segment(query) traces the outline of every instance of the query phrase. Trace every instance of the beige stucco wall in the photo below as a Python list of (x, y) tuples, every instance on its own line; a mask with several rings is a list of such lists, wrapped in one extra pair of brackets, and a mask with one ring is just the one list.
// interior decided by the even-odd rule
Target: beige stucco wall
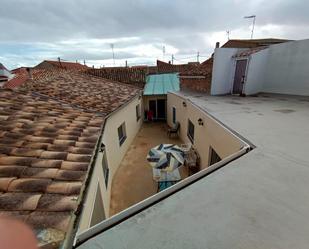
[[(180, 138), (186, 143), (192, 142), (188, 139), (187, 132), (188, 120), (189, 118), (194, 125), (194, 142), (193, 144), (200, 156), (201, 160), (201, 168), (205, 168), (208, 167), (209, 159), (209, 152), (210, 146), (215, 150), (222, 159), (234, 153), (244, 146), (244, 143), (240, 140), (233, 134), (214, 119), (205, 112), (194, 105), (188, 100), (182, 97), (172, 93), (168, 93), (167, 100), (167, 121), (170, 127), (172, 124), (172, 107), (176, 107), (176, 119), (180, 124)], [(204, 125), (201, 127), (198, 123), (198, 118), (202, 118)], [(184, 101), (186, 102), (186, 107), (182, 106)]]
[[(79, 225), (79, 232), (89, 228), (93, 208), (95, 201), (96, 194), (98, 183), (101, 189), (103, 204), (106, 217), (109, 217), (110, 198), (111, 192), (112, 180), (126, 152), (140, 128), (142, 124), (142, 116), (137, 122), (136, 115), (136, 105), (140, 104), (142, 110), (142, 100), (137, 97), (129, 103), (108, 117), (106, 121), (101, 142), (105, 144), (105, 148), (109, 170), (109, 179), (107, 188), (106, 189), (103, 172), (102, 163), (103, 152), (99, 152), (96, 160), (94, 169), (91, 180), (89, 185), (85, 202)], [(118, 128), (124, 121), (126, 125), (126, 134), (127, 138), (121, 146), (119, 145), (118, 134)]]

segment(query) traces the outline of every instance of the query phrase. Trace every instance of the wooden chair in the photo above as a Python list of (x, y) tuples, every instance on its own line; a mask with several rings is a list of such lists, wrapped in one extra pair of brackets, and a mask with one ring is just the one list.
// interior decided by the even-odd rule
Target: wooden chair
[(172, 134), (176, 134), (178, 137), (178, 133), (180, 128), (180, 123), (178, 122), (176, 122), (173, 127), (168, 129), (167, 133), (170, 138)]
[(188, 153), (186, 154), (185, 155), (185, 165), (188, 167), (189, 175), (192, 175), (196, 173), (200, 170), (200, 158), (196, 150), (192, 147)]

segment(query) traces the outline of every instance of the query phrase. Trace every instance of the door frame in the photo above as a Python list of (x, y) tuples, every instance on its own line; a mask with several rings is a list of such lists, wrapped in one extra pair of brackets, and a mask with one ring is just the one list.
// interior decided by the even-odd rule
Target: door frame
[[(167, 99), (156, 99), (157, 116), (156, 119), (159, 120), (166, 120), (167, 116)], [(164, 110), (165, 108), (164, 112), (165, 116), (164, 114), (164, 118), (158, 118), (158, 101), (164, 101)]]
[(148, 102), (148, 110), (152, 110), (150, 108), (150, 103), (151, 101), (155, 102), (155, 107), (156, 109), (154, 113), (153, 114), (153, 119), (157, 119), (157, 103), (156, 99), (149, 99)]
[(235, 78), (235, 74), (237, 63), (237, 61), (244, 60), (248, 61), (247, 62), (246, 64), (245, 75), (244, 82), (242, 90), (242, 93), (240, 94), (246, 94), (244, 93), (246, 84), (248, 69), (249, 67), (250, 57), (238, 57), (240, 58), (235, 58), (234, 63), (233, 69), (231, 77), (231, 89), (230, 91), (231, 95), (238, 95), (238, 93), (233, 93), (234, 83)]
[[(156, 112), (154, 114), (153, 119), (156, 120), (166, 120), (167, 118), (167, 99), (165, 98), (156, 98), (154, 99), (149, 99), (148, 102), (148, 110), (150, 110), (150, 101), (154, 101), (155, 103), (156, 108)], [(166, 101), (165, 102), (165, 118), (158, 118), (158, 100)]]

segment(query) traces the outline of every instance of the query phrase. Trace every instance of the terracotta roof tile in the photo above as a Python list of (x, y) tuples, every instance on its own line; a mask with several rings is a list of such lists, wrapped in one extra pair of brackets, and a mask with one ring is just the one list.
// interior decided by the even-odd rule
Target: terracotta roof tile
[(90, 162), (91, 158), (91, 155), (80, 154), (68, 153), (67, 158), (68, 161), (79, 162)]
[(17, 219), (21, 221), (25, 222), (31, 212), (32, 211), (0, 211), (0, 217), (14, 217), (14, 219)]
[(0, 208), (2, 211), (5, 210), (17, 211), (18, 210), (27, 211), (31, 211), (36, 210), (41, 194), (27, 193), (7, 193), (0, 195)]
[(51, 179), (45, 179), (27, 178), (19, 178), (21, 179), (16, 179), (9, 183), (8, 190), (10, 192), (40, 192), (44, 193), (46, 190), (47, 186), (51, 183)]
[(53, 193), (71, 195), (76, 195), (80, 193), (80, 190), (82, 186), (82, 182), (78, 181), (66, 182), (68, 181), (52, 181), (50, 185), (49, 184), (46, 190), (46, 193)]
[(22, 173), (27, 167), (23, 166), (9, 166), (1, 165), (0, 168), (0, 177), (19, 177)]
[(48, 143), (37, 143), (33, 142), (35, 143), (28, 143), (24, 145), (25, 148), (40, 149), (47, 150), (47, 149), (50, 144)]
[(0, 165), (17, 165), (30, 166), (32, 162), (33, 162), (35, 158), (25, 157), (6, 156), (5, 156), (1, 156), (3, 157), (0, 157)]
[(58, 169), (54, 168), (29, 168), (29, 167), (25, 169), (20, 176), (20, 177), (25, 178), (45, 178), (50, 179), (48, 178), (54, 179), (57, 173)]
[(66, 152), (61, 152), (49, 151), (45, 151), (41, 153), (40, 158), (47, 159), (56, 159), (65, 160), (67, 157), (68, 153)]
[(63, 161), (61, 165), (61, 169), (68, 170), (72, 170), (83, 171), (87, 170), (88, 166), (88, 163), (79, 162), (75, 162)]
[(70, 146), (74, 146), (76, 142), (77, 141), (72, 140), (56, 139), (53, 141), (54, 146), (55, 145), (61, 145)]
[(35, 149), (21, 148), (17, 148), (13, 149), (10, 153), (10, 155), (14, 156), (18, 156), (33, 157), (40, 157), (40, 156), (44, 150)]
[(58, 170), (56, 176), (54, 177), (58, 180), (75, 181), (83, 181), (86, 173), (84, 172), (86, 171), (81, 171), (63, 170)]
[(0, 191), (4, 191), (4, 192), (8, 191), (9, 186), (12, 181), (16, 179), (16, 177), (1, 177), (0, 180)]
[(71, 211), (76, 210), (78, 197), (76, 196), (65, 196), (57, 194), (44, 194), (40, 199), (37, 208), (37, 210), (42, 211), (58, 211), (56, 212), (63, 211)]
[(71, 216), (71, 212), (48, 212), (50, 211), (45, 212), (35, 211), (30, 214), (27, 219), (26, 222), (35, 229), (41, 229), (52, 228), (60, 230), (64, 232), (66, 232), (68, 228), (69, 223)]
[(93, 148), (94, 144), (95, 143), (83, 142), (76, 142), (75, 145), (76, 147), (87, 148)]
[(33, 160), (33, 162), (31, 164), (32, 167), (47, 168), (60, 168), (62, 163), (62, 160), (52, 160), (40, 159), (36, 159), (38, 160)]

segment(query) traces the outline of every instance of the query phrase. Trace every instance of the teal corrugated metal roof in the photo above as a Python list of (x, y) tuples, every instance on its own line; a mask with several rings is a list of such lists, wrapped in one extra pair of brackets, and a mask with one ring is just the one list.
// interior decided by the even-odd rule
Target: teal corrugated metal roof
[(167, 94), (167, 92), (179, 91), (180, 89), (180, 85), (178, 75), (177, 73), (170, 73), (168, 74), (161, 74), (151, 75), (147, 76), (146, 83), (144, 90), (144, 95), (158, 95)]

